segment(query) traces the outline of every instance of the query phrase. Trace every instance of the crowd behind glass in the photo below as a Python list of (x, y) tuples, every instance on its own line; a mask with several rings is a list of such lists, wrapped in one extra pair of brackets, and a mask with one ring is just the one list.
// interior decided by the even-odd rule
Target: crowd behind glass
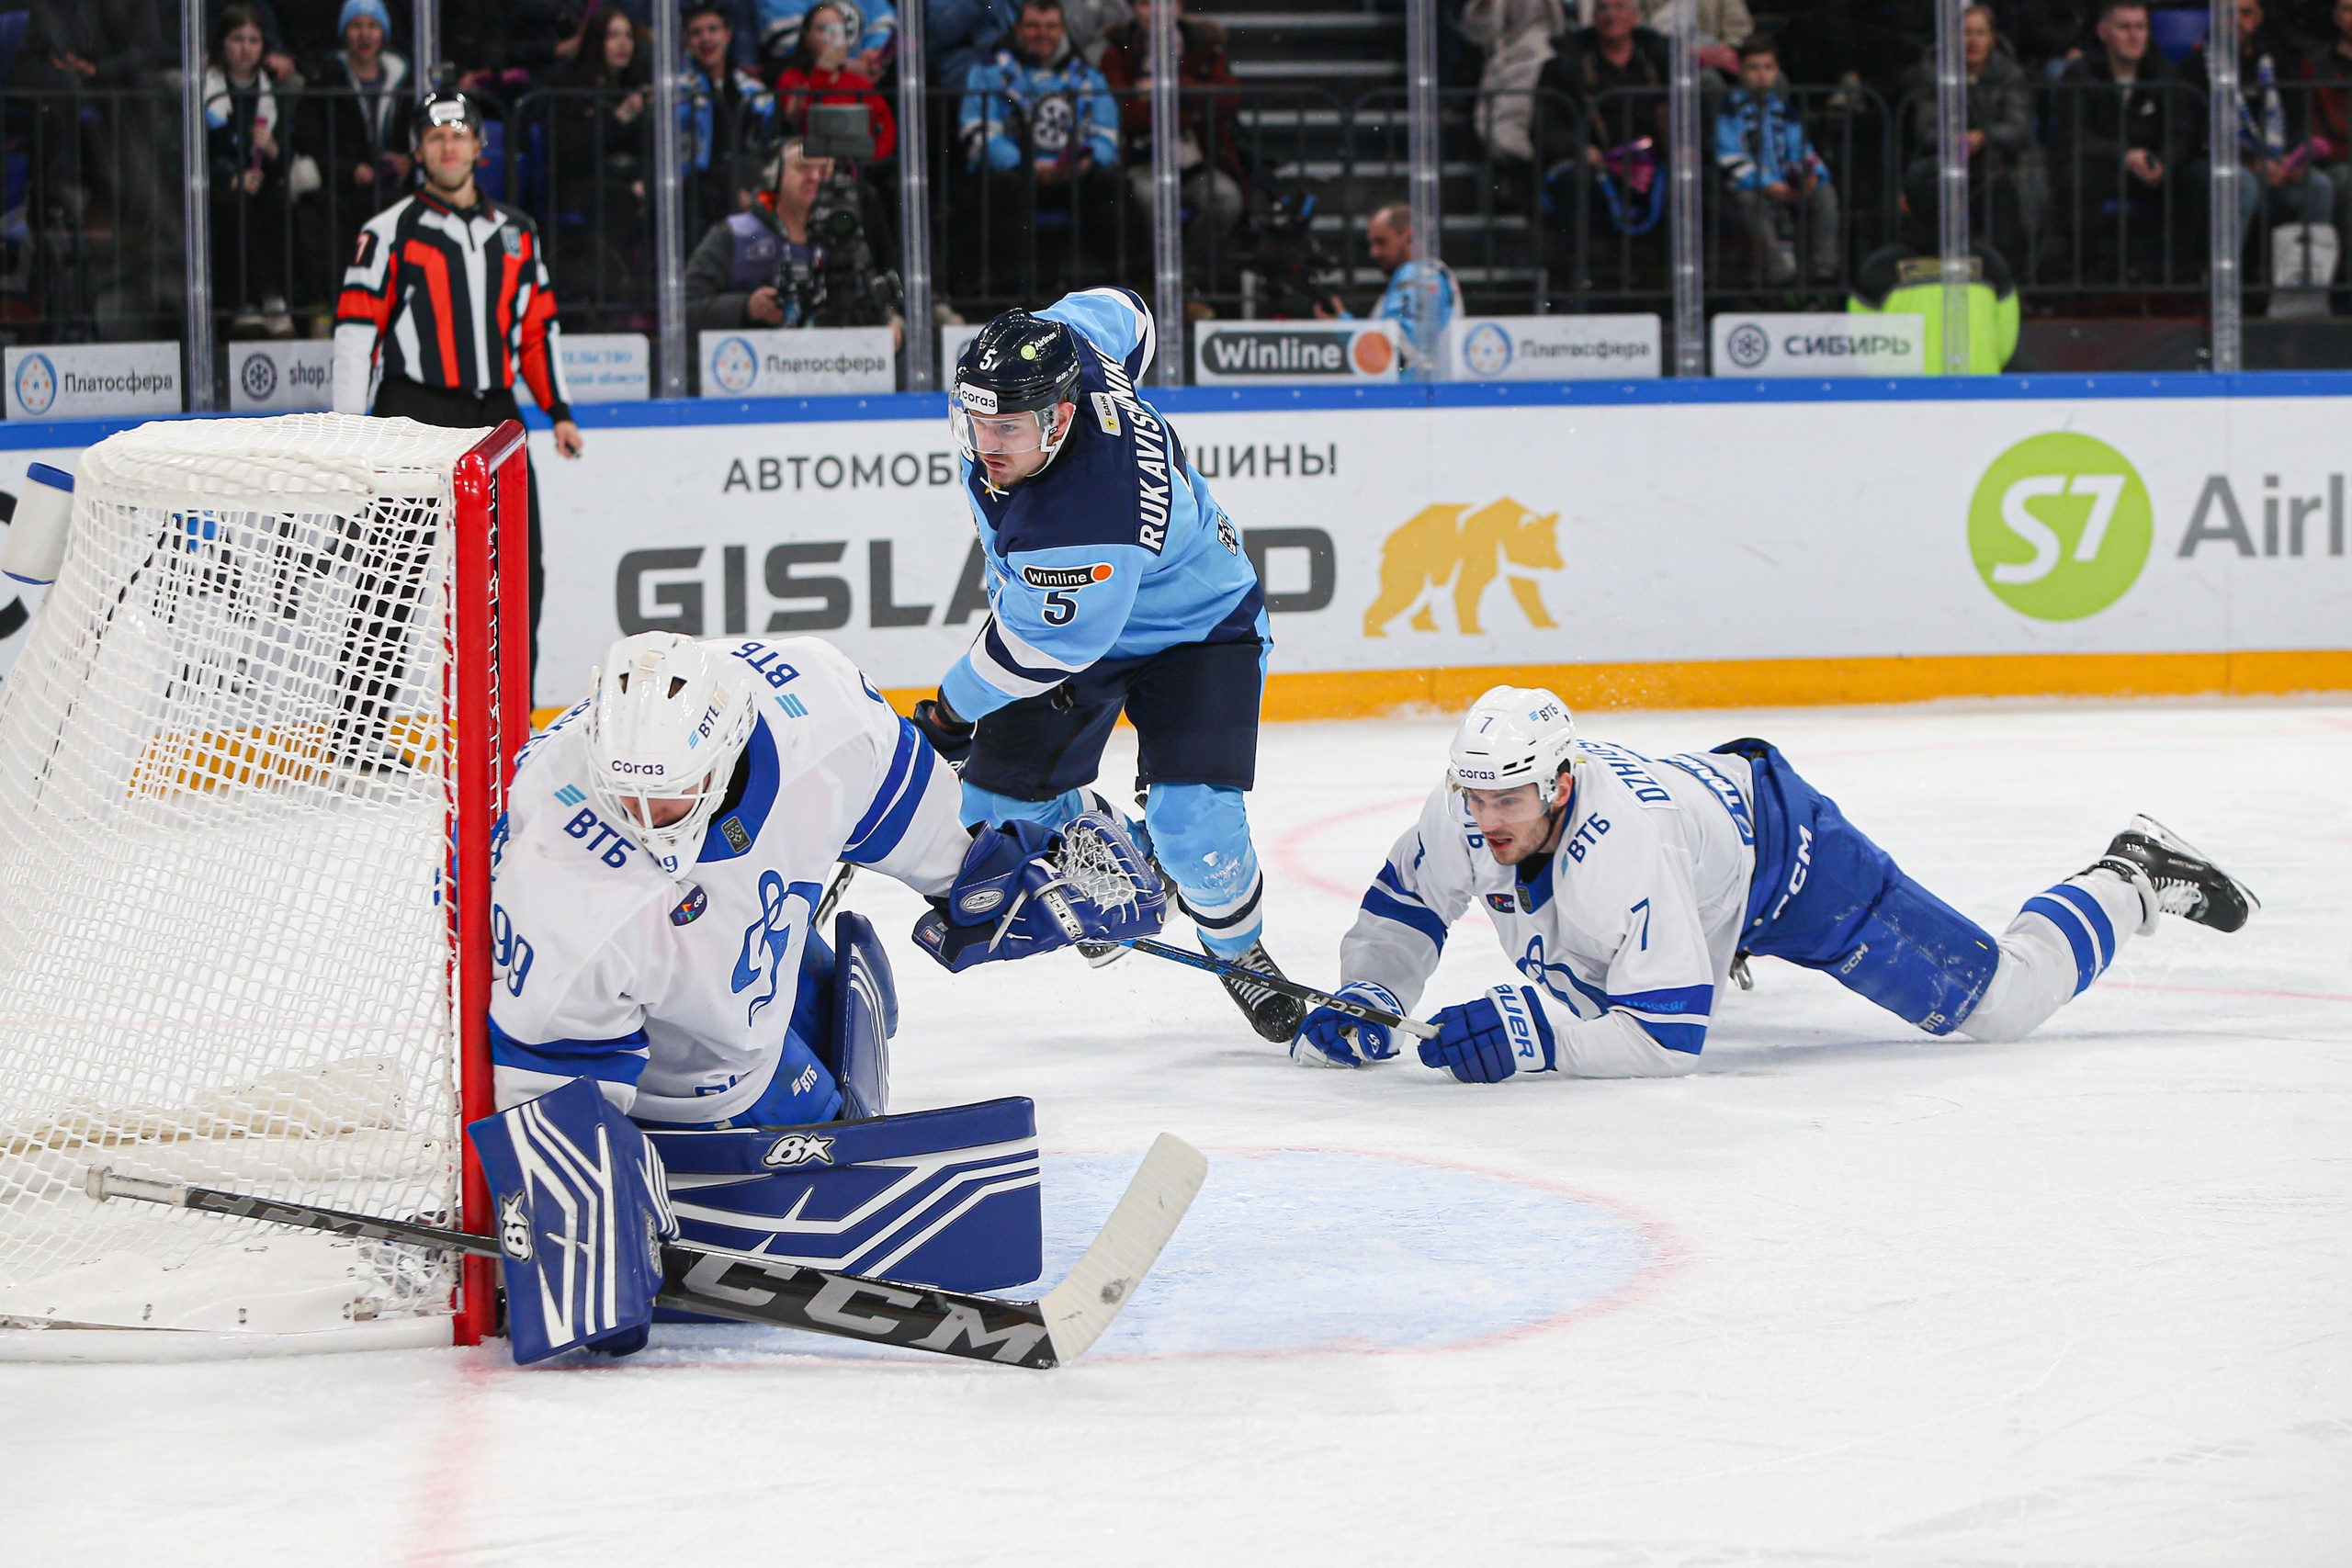
[[(1150, 0), (929, 0), (922, 17), (927, 133), (912, 147), (899, 134), (901, 21), (890, 0), (711, 0), (680, 6), (675, 80), (688, 328), (896, 322), (903, 313), (900, 178), (913, 158), (928, 170), (930, 314), (950, 322), (1107, 280), (1153, 294)], [(654, 331), (662, 260), (655, 238), (654, 33), (650, 1), (477, 0), (440, 6), (439, 66), (417, 70), (406, 0), (230, 0), (207, 6), (202, 87), (211, 283), (219, 336), (325, 336), (359, 225), (412, 187), (411, 107), (425, 75), (478, 96), (489, 121), (481, 186), (534, 214), (546, 238), (567, 331)], [(2217, 148), (2203, 47), (2209, 11), (2106, 0), (2009, 0), (1963, 12), (1969, 237), (1980, 280), (2035, 316), (2195, 320), (2206, 308), (2214, 158), (2232, 159), (2246, 313), (2321, 316), (2336, 311), (2352, 200), (2352, 0), (2238, 0), (2235, 136)], [(1440, 0), (1441, 253), (1470, 312), (1662, 310), (1670, 297), (1668, 0)], [(1742, 0), (1696, 5), (1706, 302), (1759, 310), (1881, 306), (1938, 247), (1935, 11), (1928, 0), (1815, 0), (1758, 16)], [(166, 0), (46, 0), (0, 17), (0, 340), (25, 343), (176, 337), (184, 289), (179, 8)], [(1272, 68), (1238, 80), (1230, 57), (1248, 11), (1177, 18), (1179, 254), (1188, 317), (1324, 316), (1400, 308), (1384, 284), (1410, 254), (1403, 85), (1343, 93)]]

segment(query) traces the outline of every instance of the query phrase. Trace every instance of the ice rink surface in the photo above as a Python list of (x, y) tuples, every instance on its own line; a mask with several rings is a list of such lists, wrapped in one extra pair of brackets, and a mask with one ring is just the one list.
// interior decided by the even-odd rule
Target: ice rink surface
[[(1001, 1371), (753, 1329), (669, 1328), (636, 1360), (517, 1371), (500, 1348), (176, 1367), (0, 1366), (0, 1559), (13, 1564), (1344, 1563), (2345, 1564), (2352, 1559), (2352, 708), (2242, 702), (1582, 716), (1585, 731), (1656, 752), (1764, 735), (1931, 888), (1997, 931), (2027, 897), (2092, 861), (2134, 809), (2154, 813), (2253, 886), (2266, 908), (2234, 938), (2170, 920), (2027, 1043), (1932, 1043), (1817, 975), (1759, 962), (1755, 990), (1720, 1002), (1701, 1072), (1681, 1081), (1454, 1084), (1406, 1061), (1360, 1074), (1302, 1071), (1253, 1036), (1208, 976), (1139, 957), (1096, 974), (1069, 954), (948, 978), (902, 941), (918, 900), (867, 875), (850, 897), (892, 938), (904, 1004), (894, 1108), (1033, 1095), (1045, 1144), (1049, 1272), (1076, 1254), (1154, 1133), (1171, 1129), (1210, 1152), (1209, 1185), (1150, 1282), (1091, 1357), (1054, 1374)], [(1295, 975), (1328, 983), (1363, 885), (1436, 777), (1450, 725), (1431, 720), (1272, 727), (1251, 808), (1269, 877), (1269, 945)], [(1462, 999), (1511, 973), (1475, 914), (1451, 942), (1429, 1005)]]

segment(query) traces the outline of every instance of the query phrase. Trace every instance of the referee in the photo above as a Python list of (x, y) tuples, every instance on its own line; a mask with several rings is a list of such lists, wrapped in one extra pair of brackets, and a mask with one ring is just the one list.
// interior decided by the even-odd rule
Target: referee
[[(462, 93), (445, 89), (429, 94), (417, 107), (413, 136), (423, 187), (379, 212), (362, 228), (338, 303), (333, 390), (334, 409), (455, 428), (480, 428), (520, 417), (513, 385), (518, 372), (551, 421), (556, 449), (567, 458), (578, 457), (583, 443), (570, 409), (560, 360), (557, 310), (540, 236), (526, 213), (481, 196), (473, 177), (483, 146), (480, 112)], [(528, 583), (533, 665), (543, 595), (539, 507), (534, 471), (528, 486)]]

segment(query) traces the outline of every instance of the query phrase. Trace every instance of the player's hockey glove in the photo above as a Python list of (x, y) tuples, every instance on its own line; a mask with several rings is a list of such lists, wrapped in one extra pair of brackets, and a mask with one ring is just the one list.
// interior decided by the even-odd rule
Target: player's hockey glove
[[(993, 961), (1031, 956), (1076, 942), (1120, 943), (1156, 934), (1164, 920), (1166, 893), (1160, 880), (1116, 818), (1103, 812), (1087, 812), (1072, 821), (1061, 835), (1023, 818), (978, 832), (949, 892), (919, 919), (912, 933), (917, 943), (954, 972)], [(1057, 896), (1079, 929), (1073, 934), (1049, 905), (1048, 895)], [(1068, 846), (1082, 838), (1083, 852), (1073, 855)]]
[[(1352, 1067), (1391, 1058), (1397, 1054), (1390, 1027), (1360, 1020), (1326, 1005), (1317, 1007), (1306, 1016), (1292, 1046), (1292, 1059), (1302, 1066)], [(1360, 981), (1342, 986), (1337, 996), (1400, 1016), (1403, 1010), (1395, 996), (1377, 983)]]
[(1556, 1066), (1554, 1031), (1532, 987), (1506, 985), (1494, 987), (1487, 996), (1441, 1010), (1431, 1021), (1441, 1030), (1437, 1038), (1420, 1041), (1418, 1053), (1425, 1066), (1450, 1071), (1461, 1082), (1498, 1082), (1520, 1071), (1551, 1071)]
[(956, 713), (943, 694), (916, 703), (910, 720), (934, 750), (959, 772), (969, 755), (977, 726)]

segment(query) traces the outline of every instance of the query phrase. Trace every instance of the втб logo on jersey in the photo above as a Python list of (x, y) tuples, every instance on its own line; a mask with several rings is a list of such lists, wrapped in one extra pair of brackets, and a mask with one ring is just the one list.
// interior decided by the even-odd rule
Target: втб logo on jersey
[(2115, 604), (2136, 582), (2148, 558), (2154, 534), (2154, 508), (2139, 474), (2117, 449), (2093, 437), (2072, 432), (2055, 432), (2030, 438), (2008, 448), (1991, 465), (1975, 490), (1968, 515), (1968, 545), (1977, 571), (1991, 592), (2010, 608), (2039, 620), (2062, 621), (2085, 618)]
[(785, 1168), (813, 1161), (831, 1165), (831, 1149), (834, 1140), (829, 1136), (796, 1132), (781, 1135), (763, 1156), (762, 1164), (769, 1168)]

